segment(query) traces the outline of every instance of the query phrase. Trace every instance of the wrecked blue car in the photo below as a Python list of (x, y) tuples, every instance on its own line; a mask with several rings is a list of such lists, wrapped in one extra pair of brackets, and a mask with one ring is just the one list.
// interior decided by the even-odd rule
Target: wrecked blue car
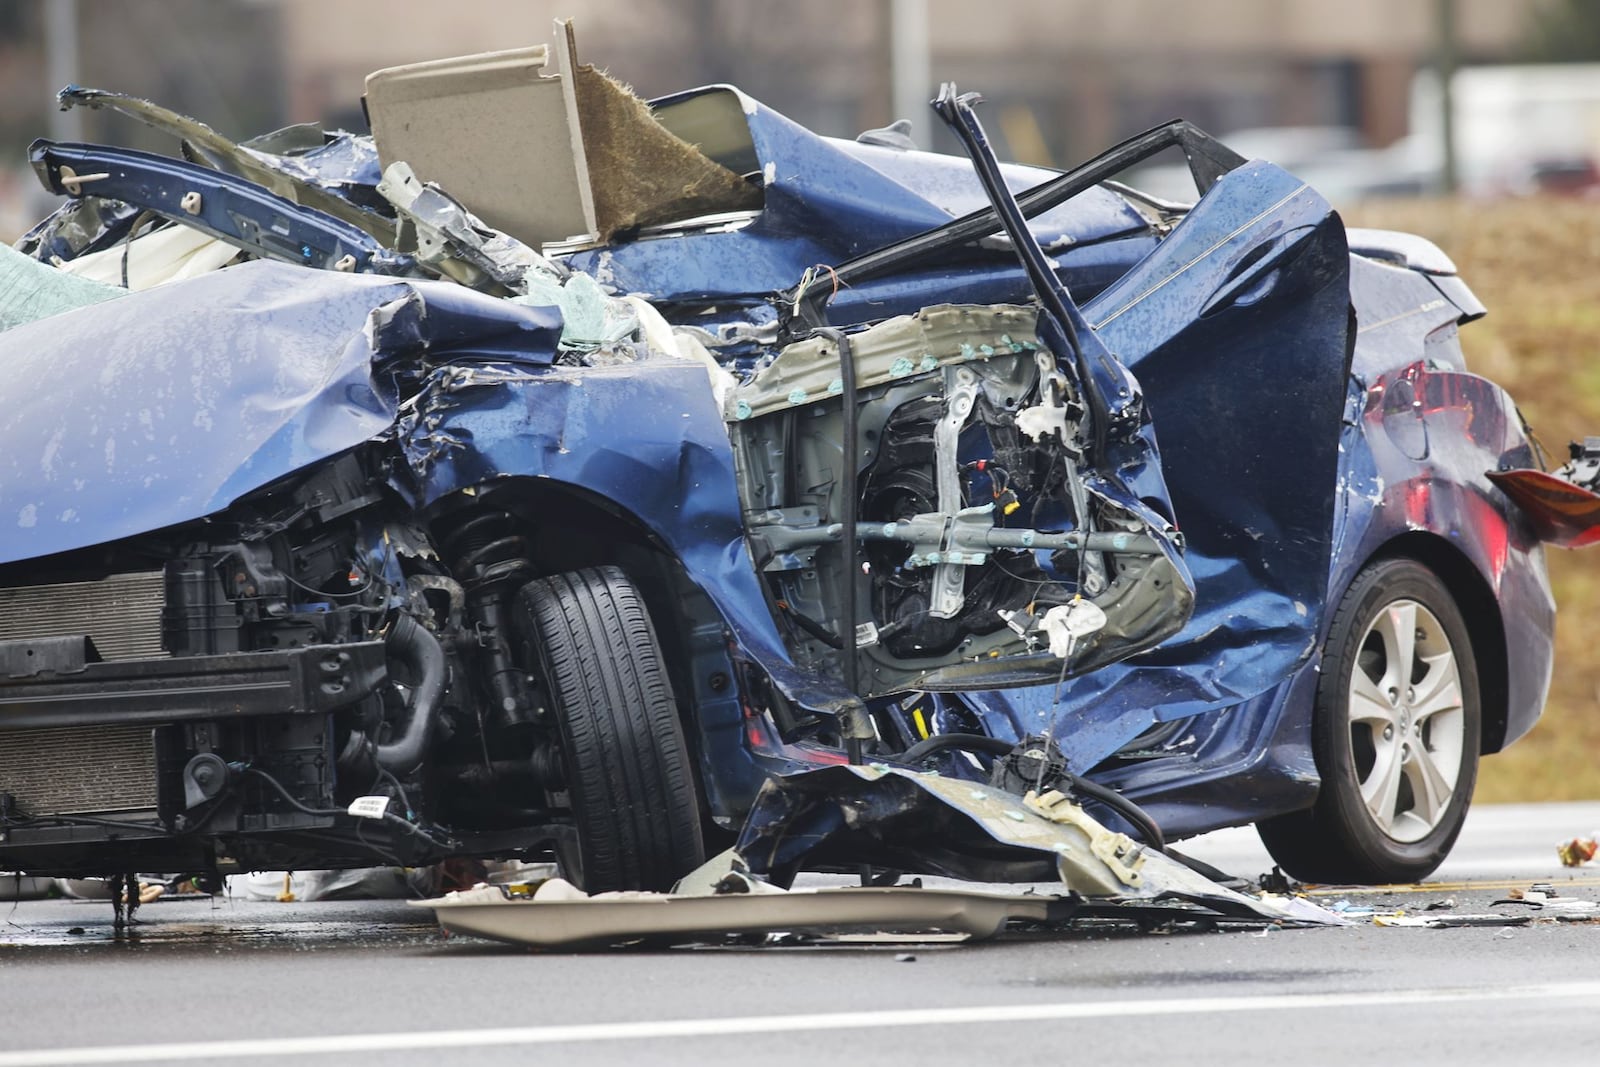
[[(1530, 729), (1549, 685), (1553, 607), (1536, 532), (1486, 475), (1538, 464), (1511, 399), (1464, 366), (1456, 331), (1484, 311), (1438, 249), (1410, 235), (1349, 230), (1316, 191), (1269, 162), (1245, 160), (1184, 122), (1163, 125), (1063, 174), (996, 163), (969, 100), (946, 91), (937, 106), (970, 159), (914, 151), (897, 127), (845, 141), (817, 136), (729, 87), (707, 88), (643, 105), (559, 48), (528, 51), (567, 137), (519, 146), (502, 116), (480, 137), (459, 109), (496, 104), (461, 87), (489, 75), (463, 60), (379, 73), (369, 83), (370, 137), (296, 127), (241, 145), (139, 99), (69, 88), (62, 105), (110, 108), (176, 134), (184, 150), (171, 157), (93, 145), (35, 142), (35, 170), (66, 202), (3, 258), (0, 359), (0, 869), (67, 875), (428, 863), (454, 857), (557, 858), (587, 890), (666, 888), (737, 833), (763, 785), (843, 762), (897, 765), (1013, 790), (1066, 790), (1149, 844), (1252, 821), (1287, 872), (1317, 881), (1416, 879), (1440, 864), (1463, 824), (1479, 759)], [(928, 822), (876, 810), (873, 832), (818, 863), (1008, 875)], [(1193, 204), (1154, 199), (1116, 179), (1161, 151), (1182, 153), (1197, 183)], [(520, 152), (533, 170), (497, 166), (495, 153)]]

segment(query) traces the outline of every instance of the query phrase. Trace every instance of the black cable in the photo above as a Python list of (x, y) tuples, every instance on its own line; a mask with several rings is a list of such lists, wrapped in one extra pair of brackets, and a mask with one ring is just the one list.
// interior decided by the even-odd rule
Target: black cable
[(376, 781), (380, 782), (386, 779), (393, 786), (406, 809), (406, 815), (408, 820), (415, 818), (415, 810), (405, 789), (399, 781), (389, 770), (379, 767)]
[(140, 229), (150, 218), (155, 217), (156, 213), (148, 209), (141, 212), (135, 219), (124, 240), (121, 261), (121, 278), (122, 288), (129, 290), (129, 259), (131, 248), (131, 244)]
[(1065, 775), (1073, 789), (1087, 796), (1098, 800), (1110, 807), (1135, 827), (1147, 845), (1160, 852), (1166, 852), (1164, 835), (1152, 816), (1134, 802), (1116, 791), (1086, 778), (1069, 774)]
[(320, 809), (310, 807), (295, 797), (274, 777), (266, 772), (254, 767), (247, 767), (244, 773), (258, 778), (264, 781), (287, 803), (304, 814), (321, 817), (348, 815), (346, 809)]
[(857, 607), (858, 541), (859, 443), (858, 412), (856, 401), (856, 378), (853, 348), (848, 335), (838, 332), (834, 338), (838, 347), (842, 388), (842, 449), (844, 458), (841, 515), (844, 524), (842, 546), (846, 577), (844, 602), (841, 607), (847, 685), (852, 695), (859, 697), (861, 691), (857, 650)]
[[(296, 798), (273, 776), (257, 768), (246, 768), (245, 773), (259, 778), (268, 783), (284, 801), (303, 813), (317, 817), (347, 816), (351, 813), (344, 809), (326, 809), (312, 808)], [(392, 813), (386, 811), (381, 818), (385, 823), (399, 826), (439, 850), (449, 852), (449, 846), (436, 838), (425, 830)]]
[(961, 733), (947, 733), (934, 735), (916, 744), (897, 757), (898, 761), (910, 764), (917, 763), (935, 752), (948, 748), (957, 748), (968, 751), (984, 752), (997, 756), (1009, 755), (1016, 747), (1016, 743), (985, 735)]
[(802, 630), (831, 648), (838, 650), (844, 650), (844, 641), (829, 631), (820, 623), (795, 609), (785, 601), (778, 601), (779, 608)]

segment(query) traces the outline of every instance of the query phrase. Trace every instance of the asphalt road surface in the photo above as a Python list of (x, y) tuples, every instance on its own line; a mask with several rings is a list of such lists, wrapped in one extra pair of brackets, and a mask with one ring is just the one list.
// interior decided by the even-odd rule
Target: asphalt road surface
[[(1117, 1062), (1204, 1064), (1285, 1059), (1299, 1064), (1592, 1064), (1600, 1061), (1600, 922), (1558, 921), (1550, 911), (1492, 902), (1536, 882), (1550, 882), (1560, 899), (1600, 900), (1600, 869), (1562, 870), (1553, 844), (1600, 828), (1599, 804), (1480, 808), (1450, 863), (1422, 887), (1321, 893), (1316, 900), (1418, 915), (1500, 914), (1528, 917), (1527, 926), (1440, 929), (1379, 927), (1366, 920), (1344, 928), (1163, 934), (1096, 931), (982, 943), (546, 953), (439, 935), (428, 912), (394, 901), (279, 904), (220, 900), (159, 901), (144, 908), (136, 936), (114, 936), (108, 903), (32, 901), (0, 906), (0, 1067), (71, 1063), (520, 1064), (892, 1063)], [(1244, 875), (1263, 871), (1268, 862), (1249, 831), (1230, 831), (1189, 843), (1187, 852)]]

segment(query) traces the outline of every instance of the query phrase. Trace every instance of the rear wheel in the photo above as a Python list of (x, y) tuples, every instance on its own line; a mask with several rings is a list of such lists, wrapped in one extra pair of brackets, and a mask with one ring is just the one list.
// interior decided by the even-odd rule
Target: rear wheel
[(1468, 632), (1456, 603), (1435, 574), (1414, 560), (1393, 559), (1374, 562), (1357, 576), (1332, 618), (1314, 710), (1313, 743), (1323, 785), (1312, 809), (1264, 821), (1257, 828), (1272, 857), (1291, 875), (1309, 881), (1363, 883), (1415, 881), (1433, 872), (1445, 859), (1464, 823), (1476, 777), (1481, 715), (1475, 662)]
[(656, 636), (637, 590), (618, 568), (585, 569), (530, 582), (517, 593), (516, 618), (522, 641), (543, 682), (559, 725), (566, 780), (578, 835), (578, 868), (567, 875), (589, 892), (638, 889), (663, 891), (704, 860), (699, 814), (686, 744)]

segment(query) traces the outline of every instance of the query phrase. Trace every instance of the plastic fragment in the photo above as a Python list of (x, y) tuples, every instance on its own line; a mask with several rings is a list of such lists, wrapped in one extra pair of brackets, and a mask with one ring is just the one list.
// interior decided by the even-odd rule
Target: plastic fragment
[(1330, 910), (1349, 919), (1370, 918), (1377, 914), (1376, 909), (1369, 905), (1362, 905), (1354, 904), (1348, 900), (1342, 899), (1327, 906)]
[(1277, 910), (1283, 919), (1320, 925), (1345, 926), (1354, 925), (1350, 918), (1330, 908), (1326, 908), (1303, 896), (1283, 895), (1266, 892), (1261, 894), (1261, 901)]
[(1525, 926), (1533, 919), (1530, 915), (1482, 914), (1437, 915), (1423, 916), (1379, 916), (1374, 918), (1374, 925), (1384, 927), (1420, 927), (1440, 929), (1447, 928)]
[(1040, 626), (1047, 636), (1051, 655), (1064, 659), (1069, 657), (1077, 640), (1097, 632), (1106, 625), (1107, 618), (1103, 610), (1089, 600), (1076, 599), (1070, 603), (1053, 607), (1043, 615)]
[(1564, 867), (1578, 867), (1592, 860), (1600, 849), (1600, 843), (1593, 837), (1578, 837), (1557, 845), (1557, 856)]

